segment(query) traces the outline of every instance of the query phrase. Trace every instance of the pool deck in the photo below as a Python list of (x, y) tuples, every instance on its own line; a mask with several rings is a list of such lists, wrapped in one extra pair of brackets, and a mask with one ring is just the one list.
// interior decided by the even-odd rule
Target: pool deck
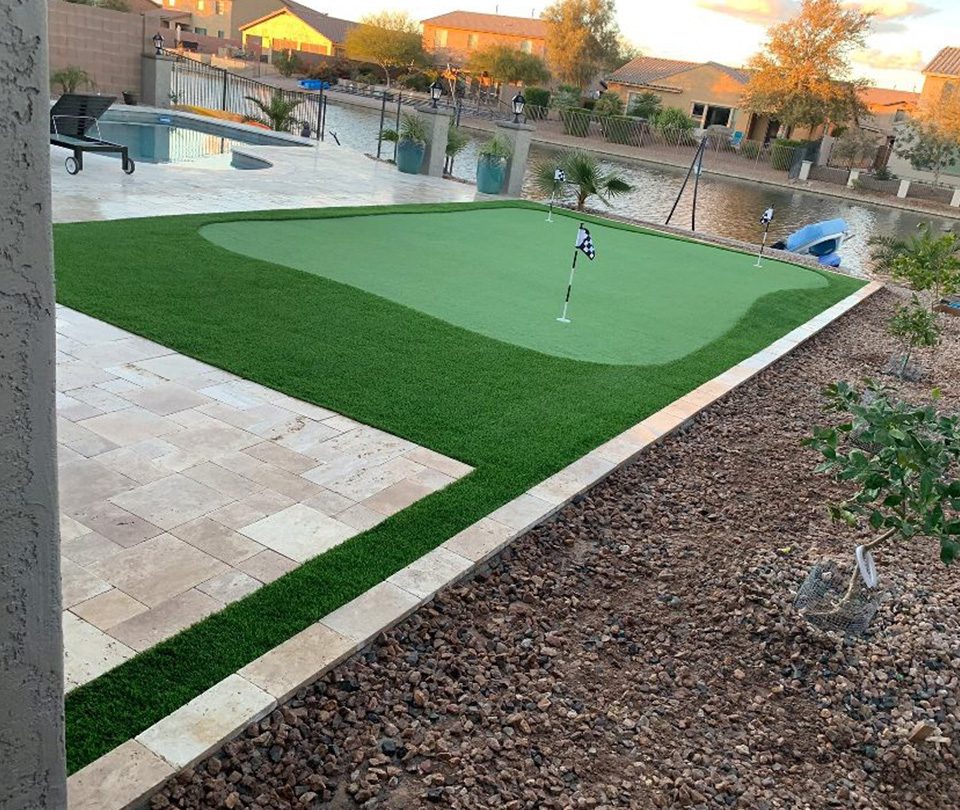
[(245, 146), (241, 153), (272, 162), (271, 168), (251, 170), (233, 169), (227, 155), (179, 164), (154, 164), (139, 162), (133, 175), (123, 175), (117, 160), (97, 155), (86, 155), (84, 171), (75, 176), (67, 175), (63, 162), (68, 150), (51, 148), (54, 223), (182, 214), (358, 205), (471, 201), (479, 197), (474, 186), (428, 176), (402, 174), (392, 165), (378, 162), (328, 141), (305, 147)]

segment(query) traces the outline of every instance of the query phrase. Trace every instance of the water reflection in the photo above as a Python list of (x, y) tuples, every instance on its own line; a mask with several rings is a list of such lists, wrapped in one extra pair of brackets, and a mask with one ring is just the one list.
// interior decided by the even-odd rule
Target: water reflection
[[(947, 219), (850, 201), (841, 198), (705, 174), (700, 179), (697, 209), (697, 230), (756, 243), (760, 238), (759, 216), (765, 208), (773, 205), (777, 213), (770, 230), (770, 242), (785, 238), (788, 234), (809, 223), (839, 217), (847, 221), (854, 236), (841, 250), (845, 266), (862, 272), (869, 265), (869, 238), (881, 234), (912, 235), (921, 221), (930, 221), (935, 229), (952, 227), (955, 223)], [(680, 188), (686, 170), (626, 162), (611, 162), (635, 188), (632, 193), (615, 201), (611, 210), (624, 216), (661, 223), (665, 220)], [(328, 109), (328, 128), (335, 130), (343, 146), (374, 154), (380, 111), (331, 104)], [(454, 172), (458, 176), (475, 182), (478, 146), (485, 138), (478, 134), (457, 158)], [(681, 227), (690, 227), (692, 191), (689, 187), (675, 214), (671, 224)], [(554, 156), (557, 150), (536, 146), (531, 151), (531, 163)], [(529, 175), (523, 187), (525, 196), (533, 196)], [(392, 156), (392, 144), (384, 144), (384, 156)], [(395, 111), (387, 110), (387, 122), (391, 127)]]

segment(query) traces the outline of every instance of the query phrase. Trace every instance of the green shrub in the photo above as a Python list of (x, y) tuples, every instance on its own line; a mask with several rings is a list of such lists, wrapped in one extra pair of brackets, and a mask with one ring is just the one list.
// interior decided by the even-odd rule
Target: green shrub
[(659, 131), (676, 130), (683, 132), (689, 132), (694, 128), (694, 124), (692, 120), (686, 113), (679, 109), (671, 107), (666, 107), (657, 112), (653, 122)]
[(611, 92), (604, 92), (596, 102), (593, 108), (596, 115), (622, 115), (624, 111), (624, 105), (623, 101), (618, 94)]
[(289, 77), (296, 73), (301, 73), (303, 70), (303, 65), (298, 55), (289, 49), (284, 51), (274, 52), (271, 58), (272, 63), (282, 77)]
[(636, 96), (632, 101), (628, 111), (628, 115), (643, 118), (649, 121), (653, 120), (662, 108), (662, 103), (660, 97), (654, 92), (647, 91)]
[(778, 138), (774, 140), (771, 156), (771, 167), (776, 170), (780, 170), (785, 171), (790, 169), (794, 158), (795, 150), (806, 145), (805, 141)]
[(403, 88), (419, 92), (428, 92), (432, 81), (427, 75), (418, 72), (403, 75), (396, 80), (396, 84)]
[(552, 97), (552, 102), (555, 107), (560, 108), (580, 108), (583, 99), (580, 88), (569, 85), (560, 85)]
[(525, 111), (527, 118), (534, 120), (540, 120), (546, 117), (547, 109), (550, 105), (551, 97), (550, 91), (544, 88), (536, 87), (532, 87), (525, 90), (526, 106)]

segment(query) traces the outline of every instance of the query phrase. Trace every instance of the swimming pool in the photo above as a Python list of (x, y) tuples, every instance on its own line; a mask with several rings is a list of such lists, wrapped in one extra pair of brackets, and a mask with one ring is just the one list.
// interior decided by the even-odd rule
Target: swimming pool
[(280, 137), (266, 130), (260, 131), (251, 127), (227, 127), (177, 115), (160, 115), (151, 120), (123, 120), (108, 113), (100, 121), (100, 131), (103, 139), (127, 146), (131, 157), (136, 161), (159, 164), (192, 162), (223, 155), (229, 159), (235, 147), (254, 145), (283, 146), (301, 146), (305, 144), (293, 139)]

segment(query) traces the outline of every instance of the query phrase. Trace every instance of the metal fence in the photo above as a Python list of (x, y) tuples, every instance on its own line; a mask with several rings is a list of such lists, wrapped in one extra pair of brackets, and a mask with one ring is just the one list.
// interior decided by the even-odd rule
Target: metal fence
[(789, 172), (795, 161), (798, 146), (771, 141), (767, 143), (739, 138), (724, 130), (707, 131), (700, 135), (695, 129), (663, 128), (643, 119), (617, 115), (598, 115), (588, 110), (576, 108), (552, 108), (527, 105), (525, 112), (527, 120), (536, 124), (538, 131), (635, 148), (655, 157), (659, 155), (665, 158), (685, 154), (692, 157), (703, 137), (707, 138), (708, 160), (751, 165)]
[[(387, 90), (377, 86), (346, 80), (341, 80), (326, 91), (332, 95), (336, 94), (356, 96), (380, 100), (385, 98), (388, 104), (414, 107), (432, 104), (430, 94), (399, 88)], [(454, 112), (458, 117), (463, 115), (490, 120), (506, 120), (513, 114), (508, 112), (506, 103), (499, 99), (489, 95), (475, 94), (452, 99), (447, 95), (437, 102), (437, 107)]]
[(265, 114), (251, 98), (268, 106), (276, 93), (288, 101), (297, 103), (291, 114), (294, 121), (289, 127), (290, 131), (299, 133), (309, 126), (311, 135), (321, 139), (324, 134), (324, 121), (325, 101), (322, 93), (286, 90), (206, 64), (168, 50), (167, 55), (174, 58), (170, 99), (172, 103), (228, 112), (258, 120), (265, 120)]

